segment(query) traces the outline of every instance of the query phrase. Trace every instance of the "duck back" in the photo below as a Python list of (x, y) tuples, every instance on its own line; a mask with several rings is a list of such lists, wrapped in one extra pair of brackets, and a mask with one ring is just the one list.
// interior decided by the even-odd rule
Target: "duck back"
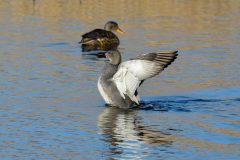
[(107, 43), (105, 42), (111, 43), (109, 42), (114, 43), (119, 43), (119, 39), (118, 38), (113, 32), (104, 30), (105, 29), (96, 29), (94, 30), (89, 32), (83, 35), (82, 34), (82, 39), (80, 43), (86, 44), (87, 42), (92, 41), (99, 41), (99, 43)]

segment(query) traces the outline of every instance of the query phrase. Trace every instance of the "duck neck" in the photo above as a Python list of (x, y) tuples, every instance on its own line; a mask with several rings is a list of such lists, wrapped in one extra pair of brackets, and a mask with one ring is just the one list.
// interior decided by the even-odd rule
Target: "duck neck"
[(106, 24), (104, 27), (104, 30), (109, 31), (111, 31), (111, 27), (110, 29), (109, 25)]
[(105, 65), (103, 69), (102, 76), (102, 78), (108, 79), (112, 78), (115, 73), (117, 72), (119, 64), (116, 65), (108, 63), (106, 64)]

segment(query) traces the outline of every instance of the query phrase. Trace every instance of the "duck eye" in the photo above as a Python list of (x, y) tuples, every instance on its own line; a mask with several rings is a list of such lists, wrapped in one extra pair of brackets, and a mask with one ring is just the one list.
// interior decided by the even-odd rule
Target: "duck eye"
[(111, 29), (113, 30), (117, 28), (116, 27), (115, 25), (111, 25)]

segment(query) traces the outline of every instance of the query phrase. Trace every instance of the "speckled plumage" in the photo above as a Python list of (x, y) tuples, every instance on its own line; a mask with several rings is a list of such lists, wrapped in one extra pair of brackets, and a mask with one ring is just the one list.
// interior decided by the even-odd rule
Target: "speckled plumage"
[(106, 23), (104, 29), (95, 29), (89, 32), (82, 35), (82, 40), (78, 43), (82, 44), (82, 47), (87, 48), (89, 48), (93, 50), (112, 50), (117, 48), (120, 43), (119, 38), (111, 31), (116, 31), (121, 32), (123, 31), (119, 28), (117, 23), (112, 21), (110, 21)]

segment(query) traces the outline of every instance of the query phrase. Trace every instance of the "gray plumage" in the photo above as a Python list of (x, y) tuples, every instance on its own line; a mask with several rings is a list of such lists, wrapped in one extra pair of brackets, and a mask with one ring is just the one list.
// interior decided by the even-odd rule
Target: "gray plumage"
[(122, 108), (128, 108), (135, 104), (139, 104), (140, 99), (137, 90), (144, 80), (153, 77), (157, 75), (173, 62), (176, 58), (178, 54), (176, 53), (179, 51), (160, 53), (153, 53), (143, 54), (136, 57), (128, 61), (121, 63), (121, 54), (117, 51), (112, 51), (107, 53), (106, 52), (106, 56), (110, 61), (105, 66), (101, 75), (98, 81), (98, 88), (100, 93), (107, 104), (115, 106)]

